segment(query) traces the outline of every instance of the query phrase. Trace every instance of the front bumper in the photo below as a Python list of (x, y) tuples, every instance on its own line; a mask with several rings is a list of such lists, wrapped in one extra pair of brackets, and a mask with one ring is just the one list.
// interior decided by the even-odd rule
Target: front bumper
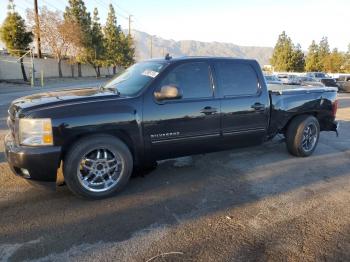
[(17, 175), (25, 178), (30, 180), (50, 182), (56, 182), (57, 174), (57, 169), (59, 168), (61, 149), (61, 147), (52, 146), (40, 147), (34, 147), (20, 146), (16, 145), (11, 134), (8, 134), (5, 138), (5, 155), (8, 162), (12, 171)]

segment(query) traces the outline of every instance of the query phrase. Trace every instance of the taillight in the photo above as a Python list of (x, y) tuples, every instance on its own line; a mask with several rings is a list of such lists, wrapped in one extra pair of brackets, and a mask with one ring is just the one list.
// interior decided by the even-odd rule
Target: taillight
[(338, 107), (338, 100), (335, 100), (332, 104), (332, 113), (333, 117), (336, 117), (336, 115)]

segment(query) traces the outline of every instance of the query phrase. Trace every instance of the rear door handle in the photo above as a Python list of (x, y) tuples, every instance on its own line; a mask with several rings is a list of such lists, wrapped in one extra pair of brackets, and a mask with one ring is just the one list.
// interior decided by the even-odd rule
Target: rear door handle
[(217, 109), (209, 106), (205, 107), (199, 112), (206, 115), (209, 115), (217, 113)]
[(264, 111), (265, 109), (265, 105), (260, 103), (256, 103), (254, 104), (250, 107), (256, 111)]

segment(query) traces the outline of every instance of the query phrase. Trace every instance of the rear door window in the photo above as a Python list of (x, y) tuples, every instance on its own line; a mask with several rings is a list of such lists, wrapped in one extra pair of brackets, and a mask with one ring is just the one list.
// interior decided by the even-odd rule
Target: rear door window
[(256, 95), (258, 91), (258, 80), (257, 75), (255, 71), (251, 65), (245, 63), (233, 62), (218, 62), (215, 67), (218, 83), (220, 90), (221, 94), (225, 97), (230, 96), (239, 96)]

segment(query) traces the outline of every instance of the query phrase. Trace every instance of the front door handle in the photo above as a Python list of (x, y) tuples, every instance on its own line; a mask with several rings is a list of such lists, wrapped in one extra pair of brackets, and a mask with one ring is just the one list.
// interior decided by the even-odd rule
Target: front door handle
[(217, 109), (209, 106), (205, 107), (199, 112), (206, 115), (209, 115), (217, 113)]
[(260, 103), (256, 103), (254, 104), (250, 107), (256, 111), (264, 111), (265, 109), (265, 105)]

